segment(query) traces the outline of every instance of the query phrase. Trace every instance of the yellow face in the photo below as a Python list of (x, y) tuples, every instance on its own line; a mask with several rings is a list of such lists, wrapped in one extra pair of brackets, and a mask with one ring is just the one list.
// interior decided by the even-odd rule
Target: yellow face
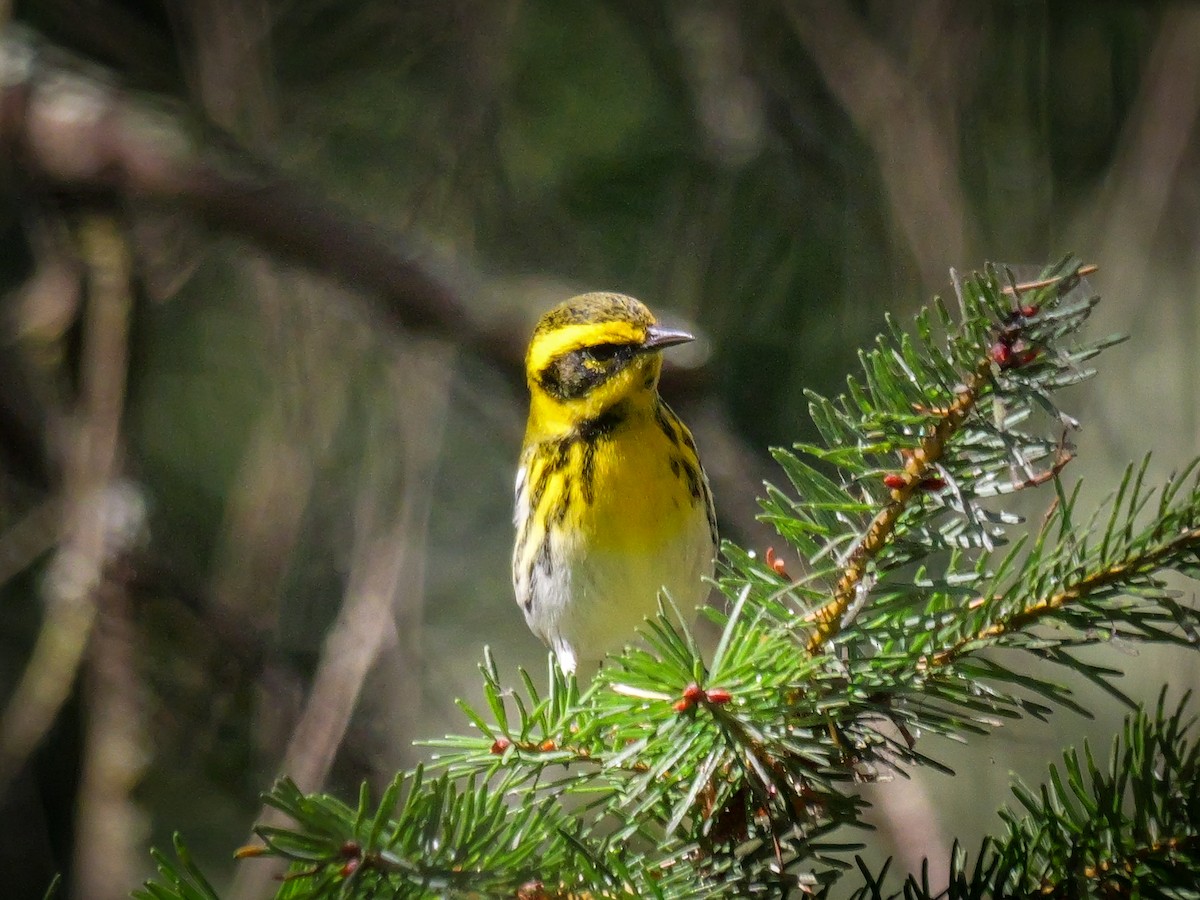
[(527, 440), (560, 435), (596, 419), (623, 403), (649, 402), (655, 395), (662, 362), (660, 349), (693, 339), (688, 333), (660, 328), (649, 310), (636, 299), (613, 293), (592, 293), (571, 299), (545, 314), (536, 326), (526, 359), (526, 374), (532, 397)]

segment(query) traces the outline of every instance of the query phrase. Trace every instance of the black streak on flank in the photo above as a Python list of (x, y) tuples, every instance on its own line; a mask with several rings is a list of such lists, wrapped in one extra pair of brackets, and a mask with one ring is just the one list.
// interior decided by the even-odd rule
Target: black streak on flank
[(694, 502), (703, 500), (703, 493), (701, 487), (701, 476), (697, 467), (687, 460), (683, 460), (684, 476), (687, 482), (690, 494)]
[(566, 520), (571, 503), (572, 484), (570, 478), (564, 478), (560, 495), (552, 509), (548, 511), (547, 518), (548, 524), (552, 527), (561, 526)]
[(719, 541), (718, 530), (715, 511), (715, 507), (710, 489), (706, 477), (702, 481), (707, 518), (710, 534), (714, 547), (719, 546)]
[(538, 549), (535, 559), (534, 564), (536, 568), (540, 569), (545, 577), (549, 577), (552, 573), (551, 548), (551, 536), (548, 530), (543, 537)]
[(570, 459), (570, 445), (565, 442), (559, 442), (553, 448), (547, 459), (538, 470), (531, 494), (529, 507), (531, 511), (536, 511), (540, 506), (547, 486), (552, 477), (567, 469)]
[(532, 613), (535, 591), (536, 573), (540, 570), (542, 579), (549, 579), (552, 573), (551, 558), (551, 535), (547, 530), (543, 535), (537, 550), (529, 564), (526, 581), (528, 588), (522, 604), (527, 615)]
[(673, 421), (675, 417), (673, 413), (666, 404), (660, 401), (656, 404), (654, 412), (656, 423), (671, 444), (674, 445), (677, 440), (677, 436), (676, 427)]
[(595, 472), (595, 463), (596, 443), (592, 441), (582, 444), (581, 479), (581, 490), (584, 501), (589, 506), (594, 502), (595, 496), (594, 480)]

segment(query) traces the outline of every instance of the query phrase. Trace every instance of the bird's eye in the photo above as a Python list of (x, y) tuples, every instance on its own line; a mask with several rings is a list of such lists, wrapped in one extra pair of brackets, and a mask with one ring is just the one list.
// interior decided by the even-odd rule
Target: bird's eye
[(613, 343), (596, 345), (586, 349), (584, 352), (587, 357), (597, 362), (605, 363), (614, 359), (624, 350), (630, 345)]

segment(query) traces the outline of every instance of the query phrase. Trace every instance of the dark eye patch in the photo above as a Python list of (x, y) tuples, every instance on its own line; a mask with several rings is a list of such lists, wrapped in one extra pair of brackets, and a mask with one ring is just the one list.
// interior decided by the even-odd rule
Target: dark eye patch
[(632, 356), (633, 346), (629, 344), (615, 343), (595, 345), (591, 347), (583, 348), (579, 351), (585, 358), (600, 363), (606, 363), (624, 357)]
[(539, 384), (552, 395), (565, 400), (577, 399), (627, 366), (635, 354), (635, 345), (626, 343), (597, 344), (570, 351), (552, 360), (539, 374)]

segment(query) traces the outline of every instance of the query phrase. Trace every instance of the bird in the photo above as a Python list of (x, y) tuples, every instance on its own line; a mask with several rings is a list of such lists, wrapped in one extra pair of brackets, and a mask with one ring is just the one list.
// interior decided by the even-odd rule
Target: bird
[(645, 619), (657, 613), (661, 590), (683, 611), (702, 605), (708, 594), (718, 542), (713, 496), (691, 432), (660, 396), (658, 388), (664, 349), (694, 340), (690, 332), (661, 326), (644, 303), (619, 293), (592, 292), (569, 299), (543, 314), (534, 329), (524, 362), (531, 402), (515, 485), (513, 589), (530, 630), (551, 647), (564, 674), (575, 673), (582, 662), (597, 667), (605, 655), (633, 639)]

